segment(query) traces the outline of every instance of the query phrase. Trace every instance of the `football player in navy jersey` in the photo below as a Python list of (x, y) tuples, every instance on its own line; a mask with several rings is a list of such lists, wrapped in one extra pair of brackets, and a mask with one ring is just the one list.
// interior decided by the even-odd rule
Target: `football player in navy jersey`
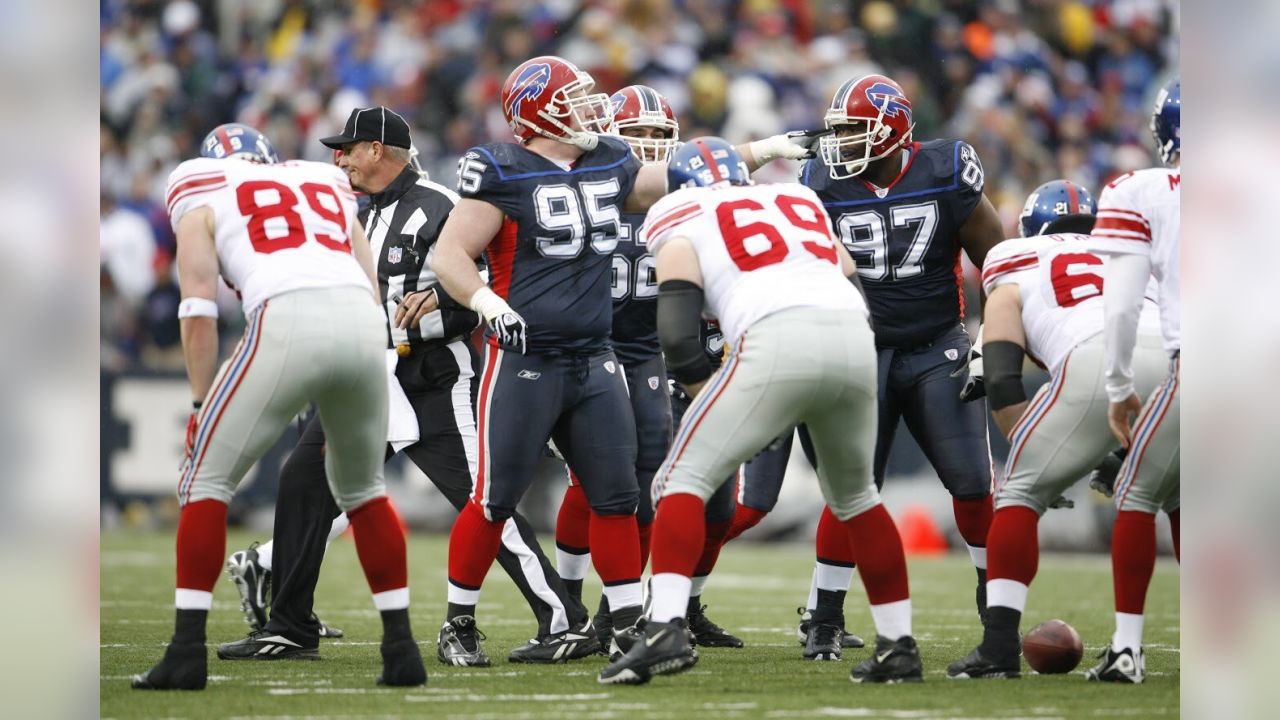
[[(657, 287), (654, 261), (638, 235), (646, 213), (623, 213), (620, 237), (612, 259), (613, 324), (611, 342), (629, 387), (637, 434), (636, 474), (641, 498), (637, 509), (642, 569), (647, 562), (649, 534), (655, 511), (649, 495), (652, 479), (670, 447), (673, 426), (683, 409), (669, 391), (668, 377), (657, 335)], [(665, 163), (679, 143), (679, 124), (666, 98), (649, 86), (631, 85), (611, 95), (608, 131), (621, 137), (643, 163)], [(688, 626), (698, 646), (742, 648), (743, 642), (707, 618), (700, 593), (717, 559), (734, 513), (733, 484), (727, 484), (708, 502), (706, 547), (694, 576), (694, 586), (688, 606)], [(557, 570), (567, 575), (566, 584), (571, 593), (580, 593), (590, 560), (589, 526), (591, 509), (581, 485), (570, 470), (569, 483), (556, 521)], [(602, 596), (593, 624), (603, 646), (607, 648), (612, 625), (607, 598)]]
[[(438, 657), (443, 663), (478, 666), (490, 664), (480, 645), (474, 615), (480, 587), (500, 545), (503, 525), (532, 481), (543, 446), (552, 438), (580, 480), (591, 508), (590, 545), (598, 549), (592, 558), (613, 614), (615, 640), (624, 652), (641, 633), (634, 627), (641, 614), (640, 553), (637, 524), (636, 429), (623, 375), (609, 341), (612, 325), (611, 280), (612, 258), (622, 232), (622, 212), (642, 212), (666, 192), (665, 163), (643, 165), (623, 140), (601, 133), (608, 116), (608, 96), (593, 92), (594, 80), (565, 59), (542, 55), (518, 66), (508, 77), (501, 92), (502, 109), (518, 143), (492, 143), (472, 148), (459, 161), (458, 203), (442, 231), (431, 263), (447, 292), (479, 312), (487, 326), (485, 356), (477, 408), (480, 459), (471, 500), (454, 525), (450, 540), (447, 618), (441, 630)], [(754, 167), (776, 157), (801, 158), (809, 152), (800, 143), (779, 135), (744, 146), (744, 159)], [(545, 640), (563, 645), (566, 659), (591, 629), (583, 626)], [(487, 287), (475, 268), (474, 258), (487, 252), (491, 278)]]
[[(977, 570), (977, 602), (980, 616), (985, 610), (985, 543), (992, 516), (991, 491), (993, 468), (988, 444), (984, 403), (966, 402), (982, 396), (980, 359), (964, 328), (964, 285), (960, 261), (962, 250), (980, 268), (989, 249), (1004, 239), (1002, 224), (992, 204), (983, 196), (984, 170), (972, 146), (960, 140), (913, 141), (912, 103), (895, 81), (879, 74), (846, 81), (836, 93), (823, 119), (830, 133), (820, 139), (818, 156), (804, 165), (800, 181), (817, 192), (843, 242), (855, 260), (871, 311), (878, 354), (879, 380), (879, 425), (874, 464), (876, 485), (882, 485), (893, 435), (901, 418), (952, 496), (955, 520)], [(828, 644), (840, 642), (832, 626), (842, 624), (843, 597), (853, 573), (852, 555), (834, 517), (826, 510), (819, 524), (810, 633), (821, 632)], [(969, 379), (961, 370), (969, 362)]]

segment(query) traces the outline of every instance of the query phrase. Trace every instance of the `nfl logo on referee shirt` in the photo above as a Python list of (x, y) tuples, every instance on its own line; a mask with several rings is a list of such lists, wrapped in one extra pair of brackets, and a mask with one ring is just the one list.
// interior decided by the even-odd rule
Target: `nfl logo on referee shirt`
[(944, 351), (944, 354), (947, 359), (953, 361), (957, 360), (960, 352), (956, 349), (952, 348)]
[(651, 390), (657, 390), (659, 386), (659, 379), (656, 376), (648, 378), (648, 384)]
[(395, 264), (401, 262), (403, 255), (403, 249), (398, 246), (389, 248), (388, 253), (388, 263)]

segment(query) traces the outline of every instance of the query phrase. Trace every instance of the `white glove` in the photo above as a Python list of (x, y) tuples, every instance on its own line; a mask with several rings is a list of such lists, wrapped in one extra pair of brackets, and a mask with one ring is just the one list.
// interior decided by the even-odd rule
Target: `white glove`
[(962, 401), (969, 402), (985, 397), (984, 372), (982, 355), (983, 335), (983, 326), (980, 325), (964, 363), (952, 373), (952, 377), (956, 377), (967, 371), (967, 378), (964, 386), (959, 396)]
[(832, 131), (825, 129), (815, 129), (790, 132), (751, 142), (749, 147), (758, 164), (762, 165), (779, 158), (794, 160), (810, 159), (815, 157), (814, 147), (818, 138)]

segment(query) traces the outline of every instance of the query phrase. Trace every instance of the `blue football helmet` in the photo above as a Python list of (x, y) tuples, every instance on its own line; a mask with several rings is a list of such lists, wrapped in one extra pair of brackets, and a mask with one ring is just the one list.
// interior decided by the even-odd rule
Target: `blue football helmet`
[(250, 126), (237, 123), (227, 123), (214, 128), (203, 140), (200, 153), (202, 157), (220, 159), (239, 157), (269, 164), (279, 162), (279, 157), (271, 143), (264, 134)]
[(1053, 221), (1065, 215), (1094, 215), (1096, 211), (1096, 203), (1090, 192), (1078, 184), (1065, 180), (1053, 180), (1039, 186), (1029, 195), (1019, 218), (1019, 231), (1021, 237), (1030, 237), (1043, 234), (1046, 227)]
[(1176, 162), (1180, 153), (1180, 79), (1175, 77), (1162, 88), (1157, 98), (1151, 117), (1150, 128), (1155, 140), (1162, 161), (1167, 167)]
[(686, 143), (672, 153), (667, 170), (669, 191), (687, 187), (706, 187), (725, 182), (734, 185), (752, 185), (748, 168), (740, 155), (730, 143), (718, 137), (702, 137)]

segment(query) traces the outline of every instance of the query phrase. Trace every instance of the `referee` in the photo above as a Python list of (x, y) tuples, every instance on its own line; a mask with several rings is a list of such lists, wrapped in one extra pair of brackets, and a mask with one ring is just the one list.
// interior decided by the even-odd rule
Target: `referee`
[[(478, 457), (474, 406), (477, 390), (477, 355), (468, 338), (479, 323), (477, 314), (445, 295), (427, 261), (439, 231), (459, 197), (450, 189), (421, 177), (411, 163), (409, 126), (401, 116), (383, 106), (353, 110), (342, 133), (320, 141), (337, 152), (337, 165), (347, 173), (353, 187), (371, 200), (359, 216), (376, 258), (380, 290), (387, 316), (388, 352), (396, 352), (395, 377), (413, 413), (406, 406), (400, 418), (392, 411), (390, 440), (419, 438), (403, 450), (459, 511), (468, 500)], [(313, 596), (331, 527), (340, 513), (329, 491), (324, 468), (324, 433), (318, 416), (312, 419), (282, 469), (270, 560), (271, 608), (268, 623), (242, 640), (220, 646), (218, 653), (222, 659), (315, 657), (323, 628), (313, 613)], [(587, 624), (587, 609), (569, 597), (563, 583), (544, 554), (527, 520), (517, 513), (508, 523), (498, 561), (523, 593), (538, 621), (538, 638), (512, 653), (512, 661), (551, 662), (560, 659), (547, 652), (553, 635), (574, 634)], [(245, 573), (262, 578), (256, 550), (233, 554), (229, 569), (249, 604), (263, 595), (259, 592), (246, 593)], [(388, 459), (404, 444), (394, 442), (387, 447)], [(596, 648), (583, 646), (583, 656)], [(407, 423), (409, 432), (396, 432)]]

